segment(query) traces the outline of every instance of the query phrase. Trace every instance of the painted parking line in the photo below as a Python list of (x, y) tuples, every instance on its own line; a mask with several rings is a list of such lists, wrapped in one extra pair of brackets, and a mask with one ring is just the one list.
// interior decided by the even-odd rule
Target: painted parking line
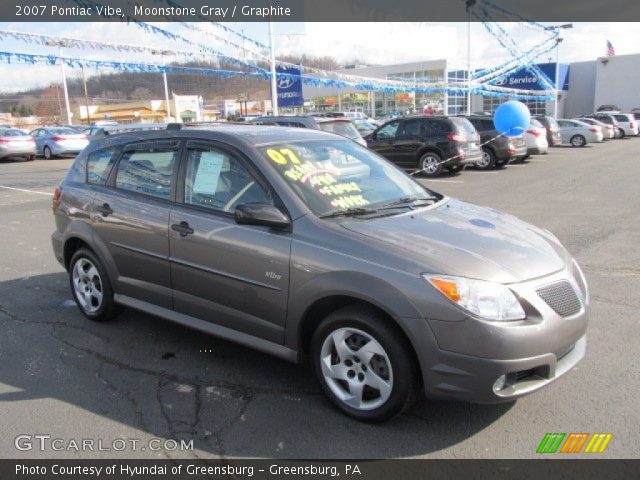
[(33, 190), (24, 189), (0, 185), (0, 188), (9, 190), (22, 192), (29, 193), (38, 194), (42, 195), (53, 196), (53, 193), (48, 192), (44, 192)]

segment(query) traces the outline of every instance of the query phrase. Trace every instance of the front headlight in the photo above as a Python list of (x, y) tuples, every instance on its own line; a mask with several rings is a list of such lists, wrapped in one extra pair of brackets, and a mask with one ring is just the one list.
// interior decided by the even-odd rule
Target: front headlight
[(526, 315), (520, 303), (511, 290), (502, 284), (460, 277), (426, 274), (421, 276), (447, 298), (466, 310), (485, 319), (495, 321), (503, 321), (524, 319)]

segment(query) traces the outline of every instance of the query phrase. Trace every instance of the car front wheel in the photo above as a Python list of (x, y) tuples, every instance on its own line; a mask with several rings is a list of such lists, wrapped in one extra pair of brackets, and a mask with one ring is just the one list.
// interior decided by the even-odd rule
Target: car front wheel
[(43, 154), (45, 159), (49, 160), (53, 158), (53, 154), (51, 150), (48, 146), (45, 146), (43, 150)]
[(382, 422), (402, 412), (413, 403), (420, 388), (420, 377), (411, 347), (396, 327), (376, 311), (357, 307), (346, 307), (328, 315), (315, 331), (311, 344), (311, 353), (314, 370), (323, 392), (338, 409), (359, 420), (371, 422)]

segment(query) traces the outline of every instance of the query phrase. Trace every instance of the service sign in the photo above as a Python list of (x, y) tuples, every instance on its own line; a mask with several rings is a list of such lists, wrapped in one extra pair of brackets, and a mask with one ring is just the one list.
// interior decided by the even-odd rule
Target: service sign
[[(522, 90), (545, 90), (544, 86), (537, 77), (530, 72), (525, 67), (495, 82), (488, 82), (493, 85), (508, 88), (514, 88)], [(556, 63), (545, 63), (537, 65), (552, 85), (555, 85), (556, 67)], [(562, 86), (561, 90), (568, 90), (569, 82), (569, 66), (560, 64), (560, 83)]]
[[(301, 72), (301, 68), (296, 66), (276, 66), (277, 82), (277, 87), (278, 107), (294, 107), (303, 106), (304, 102), (302, 91), (302, 82), (300, 78)], [(290, 76), (281, 76), (280, 74), (292, 75)]]

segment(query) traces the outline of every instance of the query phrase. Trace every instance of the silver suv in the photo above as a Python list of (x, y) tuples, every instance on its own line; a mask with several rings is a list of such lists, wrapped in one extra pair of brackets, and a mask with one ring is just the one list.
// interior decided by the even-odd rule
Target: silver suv
[(90, 319), (101, 322), (114, 316), (124, 305), (296, 362), (309, 358), (324, 394), (342, 411), (364, 421), (383, 421), (405, 410), (422, 391), (428, 398), (452, 398), (485, 403), (510, 401), (543, 387), (575, 366), (585, 356), (588, 301), (587, 285), (581, 269), (553, 235), (506, 214), (455, 200), (431, 191), (376, 154), (343, 137), (317, 130), (251, 125), (180, 127), (170, 125), (164, 130), (118, 133), (93, 142), (79, 155), (55, 193), (53, 209), (57, 228), (52, 238), (55, 255), (69, 273), (71, 292), (81, 312)]

